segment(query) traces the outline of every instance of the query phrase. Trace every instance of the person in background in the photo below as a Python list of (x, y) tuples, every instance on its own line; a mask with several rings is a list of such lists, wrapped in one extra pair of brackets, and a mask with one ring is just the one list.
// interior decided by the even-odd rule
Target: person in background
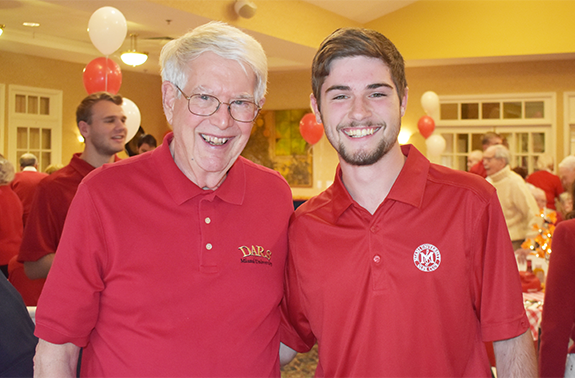
[(157, 142), (153, 135), (149, 134), (143, 134), (139, 139), (137, 144), (138, 150), (138, 154), (141, 154), (150, 151), (154, 150), (157, 146)]
[(33, 361), (34, 351), (38, 340), (34, 335), (34, 324), (19, 294), (5, 278), (0, 277), (0, 377), (33, 377)]
[(521, 245), (526, 238), (537, 234), (533, 227), (541, 223), (540, 212), (536, 202), (527, 185), (521, 176), (510, 169), (509, 163), (510, 159), (509, 149), (502, 145), (494, 145), (487, 148), (484, 153), (483, 162), (488, 175), (487, 180), (497, 189), (497, 193), (503, 212), (508, 231), (512, 241), (514, 250), (521, 248)]
[(568, 192), (564, 192), (560, 194), (559, 199), (559, 206), (558, 211), (561, 216), (562, 219), (566, 219), (565, 218), (569, 212), (573, 211), (573, 199), (570, 193)]
[(531, 174), (526, 178), (526, 182), (527, 182), (545, 191), (547, 203), (545, 207), (556, 210), (556, 206), (555, 202), (559, 199), (559, 195), (565, 191), (558, 175), (553, 174), (554, 164), (553, 157), (548, 154), (541, 154), (537, 160), (537, 170)]
[(55, 164), (51, 164), (48, 166), (46, 168), (44, 172), (49, 175), (50, 175), (55, 172), (64, 167), (62, 164), (57, 163)]
[(575, 181), (575, 156), (569, 155), (562, 160), (558, 165), (558, 171), (561, 182), (565, 192), (571, 193), (573, 184)]
[(570, 345), (570, 339), (575, 341), (575, 282), (573, 278), (575, 274), (575, 251), (573, 247), (575, 243), (575, 214), (573, 211), (566, 215), (566, 220), (558, 224), (553, 234), (552, 245), (552, 252), (550, 256), (545, 288), (545, 293), (541, 324), (539, 359), (540, 376), (544, 378), (551, 377), (572, 377), (575, 372), (575, 345)]
[(38, 305), (36, 316), (36, 334), (40, 339), (35, 359), (38, 375), (67, 377), (74, 375), (79, 348), (83, 347), (81, 375), (104, 377), (132, 376), (241, 377), (280, 377), (279, 339), (280, 305), (283, 295), (288, 223), (293, 210), (290, 187), (278, 172), (260, 166), (240, 156), (250, 136), (254, 121), (263, 105), (267, 79), (267, 59), (261, 45), (252, 37), (224, 23), (210, 22), (165, 45), (160, 55), (164, 112), (173, 129), (156, 150), (102, 168), (84, 179), (73, 201), (54, 263)]
[[(502, 137), (498, 134), (494, 132), (488, 132), (483, 135), (482, 141), (482, 148), (484, 152), (488, 148), (493, 145), (499, 145), (503, 143)], [(480, 175), (481, 177), (486, 178), (488, 174), (485, 170), (483, 159), (479, 161), (469, 169), (469, 172)]]
[(104, 92), (98, 92), (90, 95), (82, 100), (76, 111), (76, 119), (79, 130), (85, 140), (84, 152), (75, 154), (68, 165), (45, 178), (38, 186), (27, 222), (18, 258), (19, 262), (24, 263), (24, 269), (27, 276), (32, 280), (46, 278), (51, 266), (59, 242), (69, 206), (82, 179), (94, 169), (117, 159), (115, 154), (123, 150), (127, 131), (125, 124), (126, 117), (122, 108), (122, 97)]
[(22, 240), (23, 226), (22, 220), (23, 208), (21, 201), (15, 192), (11, 189), (10, 184), (15, 177), (14, 166), (7, 159), (0, 155), (0, 270), (5, 277), (0, 276), (0, 280), (8, 278), (8, 265), (11, 258), (17, 254)]
[(37, 157), (33, 154), (29, 153), (21, 154), (20, 161), (20, 170), (22, 171), (16, 173), (14, 179), (10, 185), (11, 187), (21, 200), (23, 207), (23, 223), (25, 227), (27, 217), (30, 212), (31, 207), (35, 192), (40, 181), (44, 178), (48, 176), (46, 173), (38, 172), (38, 164)]
[(376, 31), (354, 28), (337, 30), (322, 42), (313, 62), (311, 104), (318, 122), (323, 124), (326, 136), (338, 153), (339, 163), (333, 185), (298, 208), (290, 223), (288, 268), (286, 274), (285, 320), (282, 324), (282, 343), (300, 352), (307, 352), (317, 341), (319, 354), (316, 376), (399, 377), (461, 376), (492, 377), (484, 341), (493, 341), (499, 376), (535, 377), (536, 373), (535, 351), (524, 308), (516, 262), (495, 189), (480, 177), (432, 164), (412, 146), (401, 146), (397, 140), (408, 97), (403, 58), (391, 41)]
[(473, 166), (479, 162), (480, 162), (483, 156), (483, 152), (480, 150), (473, 150), (468, 154), (467, 161), (467, 170), (468, 172), (471, 168)]

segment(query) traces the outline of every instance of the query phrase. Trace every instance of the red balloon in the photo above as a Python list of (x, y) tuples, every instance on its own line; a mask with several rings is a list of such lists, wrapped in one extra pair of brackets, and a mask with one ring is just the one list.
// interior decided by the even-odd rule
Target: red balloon
[(426, 115), (421, 117), (418, 122), (418, 128), (422, 136), (427, 139), (433, 132), (435, 128), (435, 123), (432, 117)]
[(315, 115), (311, 113), (307, 113), (309, 114), (304, 115), (299, 123), (300, 133), (306, 142), (312, 145), (316, 143), (320, 140), (323, 135), (323, 126), (321, 123), (317, 123)]
[(88, 93), (89, 94), (101, 91), (106, 91), (113, 94), (117, 94), (121, 86), (122, 78), (121, 69), (113, 60), (106, 57), (99, 57), (88, 63), (83, 72), (83, 80), (84, 86)]

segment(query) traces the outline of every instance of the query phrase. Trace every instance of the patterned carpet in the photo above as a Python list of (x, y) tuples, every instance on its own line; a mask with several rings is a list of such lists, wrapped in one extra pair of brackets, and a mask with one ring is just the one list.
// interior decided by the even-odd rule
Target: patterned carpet
[(317, 364), (317, 343), (308, 353), (304, 354), (298, 354), (288, 365), (284, 366), (281, 370), (281, 378), (310, 378), (314, 376), (315, 371)]

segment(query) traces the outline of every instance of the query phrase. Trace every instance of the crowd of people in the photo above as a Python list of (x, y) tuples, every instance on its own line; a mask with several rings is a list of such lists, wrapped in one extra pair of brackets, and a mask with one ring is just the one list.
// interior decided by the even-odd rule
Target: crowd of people
[[(333, 185), (294, 210), (290, 187), (281, 174), (240, 157), (266, 97), (267, 58), (260, 44), (245, 32), (221, 22), (209, 22), (166, 44), (160, 54), (162, 103), (166, 119), (173, 129), (159, 146), (150, 134), (138, 140), (140, 155), (118, 161), (117, 154), (125, 147), (126, 129), (121, 96), (98, 91), (82, 99), (76, 111), (77, 126), (85, 140), (84, 150), (74, 155), (69, 164), (50, 175), (39, 173), (34, 155), (22, 154), (19, 173), (4, 157), (0, 157), (0, 268), (14, 286), (0, 284), (0, 376), (31, 376), (34, 353), (34, 376), (95, 376), (280, 377), (280, 366), (319, 344), (317, 376), (408, 377), (492, 377), (485, 343), (492, 343), (499, 377), (537, 377), (537, 356), (524, 307), (515, 253), (540, 219), (541, 208), (555, 209), (563, 190), (571, 193), (575, 176), (575, 157), (568, 157), (558, 165), (559, 176), (553, 175), (553, 161), (542, 155), (538, 171), (524, 179), (512, 170), (510, 155), (501, 135), (486, 133), (482, 150), (469, 155), (469, 174), (432, 164), (413, 145), (400, 146), (397, 139), (409, 97), (403, 57), (392, 42), (379, 32), (358, 28), (337, 29), (322, 42), (312, 63), (312, 110), (339, 158)], [(557, 227), (556, 248), (549, 269), (549, 308), (542, 317), (541, 376), (562, 376), (567, 355), (566, 343), (573, 325), (575, 297), (566, 295), (575, 254), (569, 248), (575, 236), (575, 221), (565, 220)], [(27, 316), (25, 305), (36, 306), (35, 328)], [(566, 302), (570, 304), (560, 314), (554, 310)]]

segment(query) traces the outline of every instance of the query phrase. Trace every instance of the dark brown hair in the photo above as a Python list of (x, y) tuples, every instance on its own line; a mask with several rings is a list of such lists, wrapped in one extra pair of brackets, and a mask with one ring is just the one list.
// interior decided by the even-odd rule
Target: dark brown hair
[(405, 74), (405, 66), (403, 58), (393, 43), (387, 38), (379, 32), (372, 30), (360, 28), (340, 28), (335, 31), (322, 42), (314, 58), (312, 66), (312, 89), (314, 96), (317, 100), (319, 106), (320, 100), (321, 86), (330, 72), (331, 65), (333, 61), (340, 58), (360, 56), (380, 59), (390, 68), (392, 79), (396, 87), (400, 102), (402, 101), (407, 85)]

